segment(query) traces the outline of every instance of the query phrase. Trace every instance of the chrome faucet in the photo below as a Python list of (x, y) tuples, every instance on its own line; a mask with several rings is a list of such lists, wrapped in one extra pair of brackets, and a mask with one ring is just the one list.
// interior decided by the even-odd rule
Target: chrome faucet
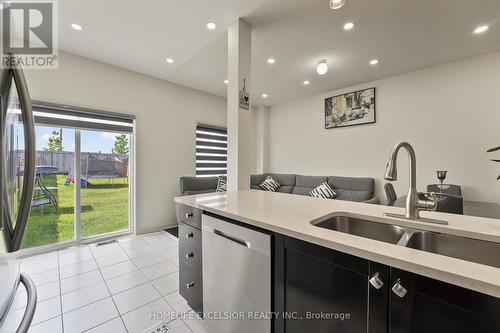
[[(387, 165), (384, 177), (387, 180), (392, 181), (397, 180), (397, 159), (400, 148), (405, 148), (408, 153), (410, 168), (410, 181), (408, 194), (406, 200), (406, 210), (404, 218), (411, 219), (421, 219), (419, 213), (422, 210), (435, 210), (437, 206), (437, 195), (433, 192), (429, 194), (431, 197), (426, 200), (419, 199), (416, 187), (416, 158), (414, 148), (407, 142), (400, 142), (394, 146), (391, 152), (389, 161)], [(428, 222), (432, 222), (444, 224), (448, 224), (446, 222), (437, 220), (423, 219)], [(395, 214), (386, 214), (387, 216), (398, 217), (403, 217)]]

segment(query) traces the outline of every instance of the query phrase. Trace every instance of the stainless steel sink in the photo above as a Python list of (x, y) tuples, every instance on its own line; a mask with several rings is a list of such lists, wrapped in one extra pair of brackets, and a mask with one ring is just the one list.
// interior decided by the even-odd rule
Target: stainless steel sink
[(311, 222), (315, 226), (362, 237), (432, 253), (495, 267), (500, 268), (500, 243), (496, 243), (442, 233), (427, 231), (374, 221), (368, 216), (356, 216), (345, 213), (338, 213), (338, 214)]
[(405, 246), (411, 248), (455, 258), (500, 268), (500, 244), (447, 234), (438, 233), (423, 231), (419, 231), (412, 234)]
[(380, 223), (356, 217), (344, 215), (337, 215), (329, 218), (314, 225), (319, 227), (341, 232), (367, 238), (389, 243), (396, 244), (405, 233), (405, 229), (395, 225)]

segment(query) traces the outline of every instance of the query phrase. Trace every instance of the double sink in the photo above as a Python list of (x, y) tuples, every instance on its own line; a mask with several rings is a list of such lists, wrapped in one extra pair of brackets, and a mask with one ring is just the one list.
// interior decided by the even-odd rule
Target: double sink
[(422, 230), (374, 221), (367, 217), (356, 216), (345, 213), (340, 213), (311, 223), (315, 226), (362, 237), (437, 254), (486, 265), (500, 268), (500, 243), (496, 243), (448, 234)]

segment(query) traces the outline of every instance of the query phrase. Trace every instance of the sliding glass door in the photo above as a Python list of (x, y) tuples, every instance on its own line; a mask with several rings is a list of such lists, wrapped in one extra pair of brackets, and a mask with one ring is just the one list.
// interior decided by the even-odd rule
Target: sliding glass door
[[(133, 222), (131, 218), (133, 191), (132, 169), (133, 135), (133, 118), (118, 118), (111, 115), (92, 114), (86, 110), (80, 114), (73, 109), (68, 110), (34, 106), (36, 128), (36, 180), (31, 211), (22, 244), (23, 249), (47, 245), (53, 245), (64, 242), (78, 242), (83, 239), (94, 238), (130, 231)], [(20, 127), (18, 133), (14, 132), (14, 153), (20, 156), (16, 159), (17, 171), (17, 182), (21, 184), (23, 179), (22, 170), (23, 135)]]

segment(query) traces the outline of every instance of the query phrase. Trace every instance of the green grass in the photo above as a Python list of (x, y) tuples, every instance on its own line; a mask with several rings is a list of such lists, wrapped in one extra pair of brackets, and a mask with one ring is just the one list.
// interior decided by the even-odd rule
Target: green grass
[[(87, 237), (127, 229), (128, 225), (128, 183), (122, 179), (109, 180), (91, 179), (92, 187), (81, 189), (81, 237)], [(43, 178), (44, 184), (48, 187), (57, 187), (57, 190), (51, 190), (58, 200), (59, 206), (57, 210), (51, 204), (32, 208), (23, 239), (22, 248), (57, 243), (74, 239), (74, 185), (64, 186), (66, 178), (64, 175), (48, 175)]]

